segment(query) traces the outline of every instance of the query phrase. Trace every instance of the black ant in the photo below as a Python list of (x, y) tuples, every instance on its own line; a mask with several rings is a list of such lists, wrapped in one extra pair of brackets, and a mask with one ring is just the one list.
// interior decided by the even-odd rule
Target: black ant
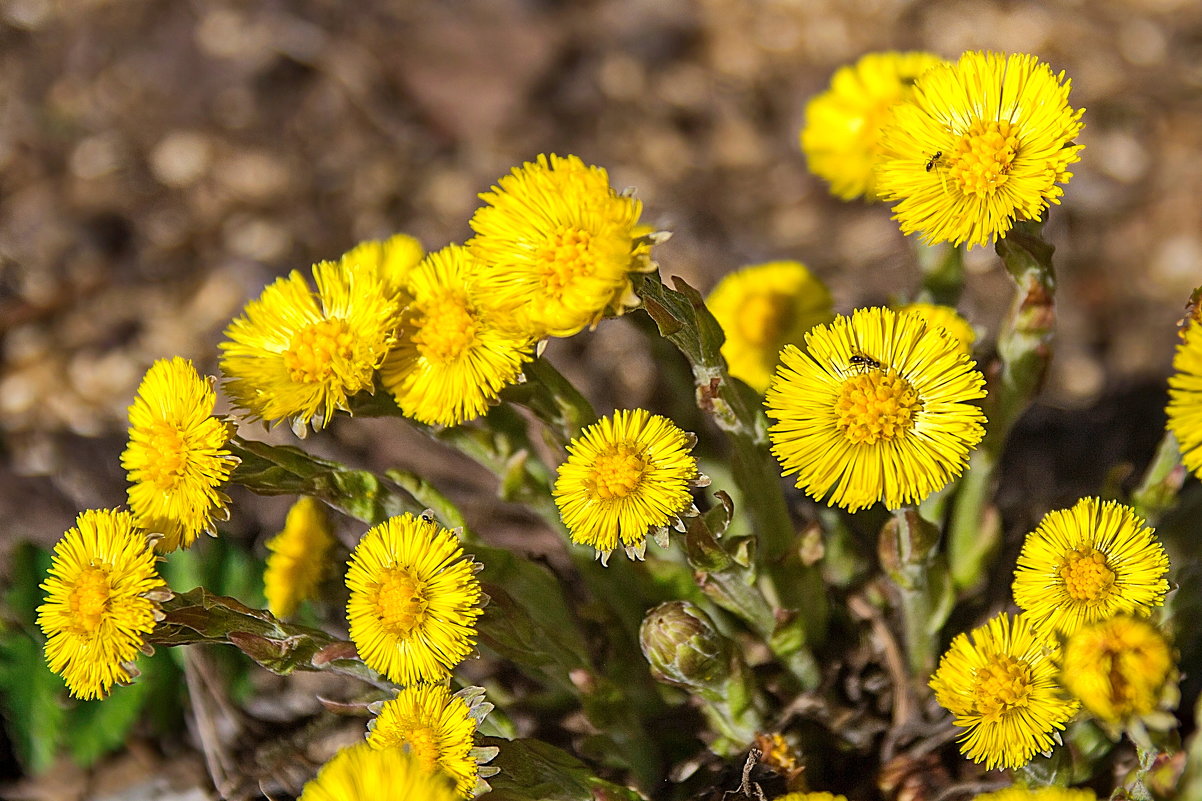
[(865, 355), (861, 354), (855, 354), (850, 357), (849, 361), (849, 365), (864, 368), (865, 370), (870, 369), (882, 370), (883, 366), (880, 362)]
[(926, 162), (925, 167), (926, 172), (930, 172), (936, 165), (943, 155), (943, 151), (936, 151), (928, 161)]

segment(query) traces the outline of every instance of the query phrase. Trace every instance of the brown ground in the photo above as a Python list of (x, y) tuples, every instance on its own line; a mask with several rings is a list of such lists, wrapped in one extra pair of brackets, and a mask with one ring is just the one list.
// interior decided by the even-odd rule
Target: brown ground
[[(1202, 267), (1202, 5), (1184, 0), (893, 3), (880, 0), (630, 0), (447, 0), (441, 3), (304, 1), (0, 0), (0, 550), (22, 537), (50, 545), (80, 509), (119, 504), (125, 493), (117, 456), (123, 446), (126, 409), (144, 369), (156, 358), (180, 353), (215, 371), (215, 342), (240, 305), (276, 275), (341, 253), (360, 239), (409, 231), (432, 249), (465, 238), (477, 194), (512, 166), (541, 152), (574, 153), (609, 168), (615, 186), (637, 186), (648, 221), (675, 234), (659, 252), (662, 267), (707, 290), (724, 271), (774, 257), (803, 259), (830, 284), (841, 311), (912, 289), (916, 278), (910, 247), (882, 207), (837, 202), (807, 171), (796, 142), (806, 100), (823, 88), (834, 68), (874, 49), (927, 49), (949, 57), (974, 47), (1035, 53), (1072, 77), (1074, 105), (1087, 107), (1083, 158), (1048, 231), (1058, 249), (1060, 337), (1046, 400), (1067, 409), (1090, 407), (1117, 388), (1163, 377), (1170, 361), (1174, 322)], [(573, 349), (586, 367), (572, 370), (600, 406), (638, 404), (652, 392), (645, 361), (619, 369), (616, 357), (638, 347), (630, 327), (615, 323)], [(375, 428), (343, 426), (332, 449), (351, 448), (375, 464), (404, 463), (445, 477), (458, 469)], [(1009, 286), (990, 249), (976, 250), (964, 312), (990, 327), (1008, 299)], [(233, 524), (252, 535), (283, 520), (280, 502), (258, 502), (237, 512)], [(480, 482), (469, 473), (461, 498)]]

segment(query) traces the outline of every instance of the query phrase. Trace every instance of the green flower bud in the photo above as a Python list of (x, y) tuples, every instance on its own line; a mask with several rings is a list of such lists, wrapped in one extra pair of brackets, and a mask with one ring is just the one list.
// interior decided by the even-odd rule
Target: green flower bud
[(661, 604), (648, 612), (640, 628), (641, 650), (651, 666), (652, 675), (658, 680), (707, 696), (720, 692), (731, 677), (732, 643), (717, 631), (708, 616), (694, 604), (682, 601), (673, 601)]

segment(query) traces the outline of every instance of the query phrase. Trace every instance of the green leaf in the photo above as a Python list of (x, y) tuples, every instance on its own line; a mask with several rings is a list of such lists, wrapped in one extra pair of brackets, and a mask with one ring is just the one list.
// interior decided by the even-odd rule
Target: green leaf
[(53, 763), (62, 736), (65, 713), (62, 705), (63, 681), (46, 666), (39, 641), (21, 629), (11, 629), (0, 636), (0, 706), (15, 753), (28, 773), (41, 773)]
[(15, 546), (11, 552), (7, 571), (13, 582), (3, 596), (4, 616), (28, 631), (34, 630), (36, 626), (37, 607), (42, 603), (43, 593), (39, 585), (47, 577), (52, 561), (52, 553), (27, 542), (22, 542)]
[[(149, 695), (149, 685), (142, 675), (131, 686), (115, 687), (110, 695), (104, 699), (81, 702), (70, 710), (66, 730), (66, 742), (73, 759), (83, 767), (88, 767), (107, 754), (123, 746), (129, 732), (137, 721)], [(145, 667), (145, 660), (139, 660), (139, 670)]]
[(531, 739), (507, 741), (483, 736), (481, 745), (499, 747), (499, 754), (490, 764), (501, 769), (500, 773), (488, 780), (494, 790), (486, 797), (491, 801), (646, 801), (645, 796), (635, 791), (597, 778), (585, 764), (566, 752), (543, 742)]

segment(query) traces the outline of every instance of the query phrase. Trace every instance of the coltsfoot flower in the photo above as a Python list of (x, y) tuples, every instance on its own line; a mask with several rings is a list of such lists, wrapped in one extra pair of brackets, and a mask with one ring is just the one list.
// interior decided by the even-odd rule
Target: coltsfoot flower
[(414, 237), (404, 234), (396, 234), (384, 240), (368, 240), (360, 243), (342, 256), (339, 260), (353, 269), (368, 269), (374, 271), (380, 279), (389, 293), (401, 295), (406, 292), (409, 276), (421, 261), (425, 254), (422, 244)]
[(643, 204), (629, 194), (614, 192), (604, 168), (587, 165), (577, 156), (562, 157), (552, 154), (515, 168), (479, 197), (487, 203), (472, 216), (470, 224), (477, 235), (467, 243), (485, 265), (476, 279), (480, 298), (496, 311), (499, 320), (538, 339), (547, 336), (569, 336), (597, 323), (607, 313), (618, 315), (638, 304), (630, 278), (631, 272), (650, 272), (657, 266), (650, 258), (651, 245), (665, 237), (638, 223)]
[(403, 414), (425, 423), (452, 426), (484, 415), (504, 387), (520, 379), (523, 364), (532, 358), (532, 343), (529, 336), (499, 325), (495, 317), (488, 315), (472, 283), (479, 265), (472, 252), (461, 246), (451, 245), (427, 256), (409, 276), (408, 285), (411, 301), (402, 315), (396, 346), (382, 365), (381, 382), (394, 396)]
[(456, 780), (456, 791), (464, 798), (470, 798), (488, 791), (489, 787), (480, 776), (496, 774), (496, 768), (480, 768), (497, 753), (497, 748), (475, 748), (474, 739), (477, 728), (493, 705), (483, 701), (484, 689), (471, 686), (452, 695), (448, 687), (441, 684), (421, 684), (401, 689), (396, 697), (383, 703), (369, 726), (368, 744), (377, 749), (396, 748), (410, 752), (425, 772), (443, 772)]
[(393, 345), (398, 311), (396, 295), (389, 292), (377, 273), (343, 262), (320, 262), (313, 267), (316, 293), (299, 271), (294, 271), (265, 288), (260, 298), (247, 304), (244, 315), (234, 320), (226, 330), (221, 368), (227, 379), (225, 386), (235, 404), (253, 416), (272, 422), (288, 419), (298, 436), (303, 436), (310, 424), (317, 430), (327, 425), (336, 410), (348, 410), (348, 398), (363, 390), (372, 390), (375, 372)]
[(706, 300), (707, 305), (723, 329), (726, 338), (720, 352), (727, 362), (731, 375), (742, 380), (762, 395), (768, 388), (782, 348), (787, 344), (802, 345), (806, 332), (816, 325), (830, 322), (834, 317), (830, 292), (802, 263), (793, 261), (780, 261), (746, 267), (725, 276), (715, 287)]
[(1082, 128), (1083, 109), (1074, 109), (1067, 100), (1071, 82), (1032, 55), (967, 52), (956, 62), (932, 67), (917, 78), (910, 97), (893, 107), (892, 118), (881, 132), (882, 151), (877, 171), (877, 192), (884, 201), (897, 201), (892, 210), (904, 234), (920, 233), (926, 242), (968, 243), (969, 247), (1005, 236), (1017, 219), (1037, 220), (1049, 204), (1058, 204), (1064, 191), (1060, 186), (1072, 177), (1067, 168), (1079, 159), (1080, 146), (1072, 142)]
[(449, 776), (424, 769), (415, 755), (400, 749), (374, 749), (366, 741), (341, 749), (304, 787), (299, 801), (416, 801), (457, 801), (461, 797), (455, 790), (454, 780)]
[(214, 520), (227, 520), (229, 499), (221, 490), (238, 460), (225, 448), (234, 431), (232, 424), (212, 416), (216, 400), (212, 379), (201, 378), (190, 361), (178, 357), (156, 361), (144, 376), (129, 414), (129, 442), (120, 459), (131, 483), (127, 499), (139, 528), (163, 535), (155, 541), (155, 548), (163, 553), (191, 546), (202, 531), (215, 534)]
[(937, 701), (952, 713), (955, 725), (967, 729), (960, 740), (962, 754), (976, 763), (984, 763), (987, 769), (1018, 767), (1027, 763), (1038, 752), (1049, 752), (1058, 739), (1058, 732), (1077, 711), (1077, 703), (1067, 697), (1058, 682), (1057, 667), (1059, 652), (1055, 642), (1032, 628), (1026, 616), (1001, 613), (984, 625), (954, 638), (930, 682)]
[(912, 303), (897, 308), (898, 312), (904, 314), (914, 314), (922, 318), (930, 328), (943, 328), (958, 343), (960, 351), (971, 357), (976, 338), (976, 333), (971, 324), (966, 320), (952, 307), (926, 303)]
[(1055, 787), (1027, 788), (1021, 787), (1010, 787), (1004, 789), (974, 796), (974, 801), (1097, 801), (1097, 796), (1092, 790)]
[(1169, 402), (1167, 408), (1167, 428), (1176, 438), (1179, 444), (1184, 466), (1202, 478), (1202, 324), (1194, 322), (1185, 329), (1182, 340), (1177, 347), (1173, 362), (1173, 374), (1169, 380)]
[(776, 420), (769, 430), (772, 448), (786, 476), (797, 473), (796, 485), (815, 498), (854, 512), (882, 500), (890, 509), (919, 502), (961, 473), (970, 452), (984, 436), (984, 414), (970, 402), (985, 396), (984, 378), (945, 330), (928, 326), (918, 315), (903, 315), (886, 308), (866, 308), (814, 328), (806, 336), (807, 353), (787, 345), (765, 401), (769, 417)]
[(367, 531), (352, 553), (346, 579), (350, 594), (348, 613), (351, 638), (364, 662), (396, 683), (405, 685), (442, 680), (475, 649), (476, 623), (484, 597), (475, 574), (482, 566), (465, 556), (456, 535), (430, 519), (406, 514), (391, 518)]
[(1070, 509), (1049, 511), (1035, 530), (1028, 535), (1018, 558), (1013, 587), (1015, 603), (1026, 612), (1034, 627), (1070, 635), (1084, 625), (1120, 614), (1148, 615), (1153, 607), (1161, 606), (1169, 585), (1164, 577), (1169, 567), (1168, 557), (1152, 531), (1130, 507), (1096, 498), (1083, 498)]
[(944, 62), (939, 56), (923, 52), (890, 52), (867, 53), (853, 65), (843, 66), (833, 75), (829, 89), (810, 100), (805, 109), (806, 123), (800, 134), (800, 143), (811, 172), (828, 182), (833, 193), (846, 201), (859, 197), (876, 200), (875, 165), (880, 156), (880, 135), (883, 125), (890, 119), (893, 105), (908, 97), (916, 80), (929, 68)]
[(155, 555), (144, 532), (138, 529), (131, 513), (115, 510), (88, 510), (79, 515), (75, 526), (68, 530), (55, 547), (48, 578), (41, 585), (47, 596), (38, 610), (37, 622), (46, 636), (45, 654), (49, 668), (63, 677), (72, 696), (84, 699), (104, 698), (114, 684), (127, 684), (138, 674), (133, 664), (160, 614), (158, 604), (171, 595), (155, 569)]
[(708, 479), (700, 473), (691, 451), (696, 439), (666, 418), (641, 409), (618, 411), (583, 430), (568, 446), (568, 459), (560, 466), (554, 489), (555, 501), (573, 542), (595, 548), (603, 565), (615, 549), (623, 547), (629, 558), (643, 559), (648, 534), (653, 532), (657, 542), (666, 547), (669, 526), (680, 526), (680, 515), (695, 514), (690, 488), (708, 485)]
[(269, 553), (264, 574), (264, 592), (270, 612), (279, 619), (292, 616), (302, 601), (316, 597), (320, 583), (328, 571), (328, 556), (336, 541), (329, 515), (321, 501), (309, 496), (301, 496), (287, 513), (284, 529), (265, 543)]
[(781, 796), (775, 797), (774, 801), (848, 801), (846, 797), (840, 794), (834, 794), (822, 791), (823, 792), (794, 792)]
[(1085, 626), (1068, 637), (1063, 650), (1062, 682), (1087, 710), (1105, 724), (1120, 728), (1130, 723), (1151, 723), (1154, 728), (1165, 728), (1175, 722), (1165, 712), (1175, 707), (1178, 697), (1176, 686), (1177, 673), (1173, 649), (1164, 635), (1154, 626), (1144, 620), (1121, 615)]

